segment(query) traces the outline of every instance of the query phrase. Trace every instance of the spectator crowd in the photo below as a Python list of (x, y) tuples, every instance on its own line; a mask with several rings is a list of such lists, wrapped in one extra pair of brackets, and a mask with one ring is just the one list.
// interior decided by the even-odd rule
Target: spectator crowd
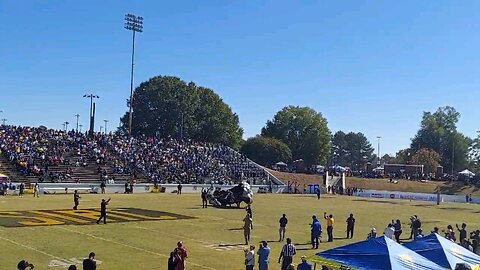
[[(39, 182), (46, 181), (54, 182), (69, 181), (75, 181), (75, 167), (98, 166), (97, 174), (102, 182), (110, 179), (109, 172), (115, 175), (129, 175), (134, 180), (140, 174), (154, 183), (205, 183), (212, 182), (222, 184), (232, 184), (241, 180), (246, 180), (253, 184), (265, 184), (268, 178), (265, 170), (228, 146), (187, 140), (181, 141), (170, 138), (147, 137), (129, 138), (112, 134), (95, 134), (91, 136), (73, 131), (68, 132), (49, 129), (42, 127), (38, 128), (14, 126), (1, 126), (0, 131), (0, 152), (15, 168), (21, 175), (38, 177)], [(50, 169), (63, 164), (66, 169), (60, 172)], [(105, 167), (109, 168), (108, 172)]]

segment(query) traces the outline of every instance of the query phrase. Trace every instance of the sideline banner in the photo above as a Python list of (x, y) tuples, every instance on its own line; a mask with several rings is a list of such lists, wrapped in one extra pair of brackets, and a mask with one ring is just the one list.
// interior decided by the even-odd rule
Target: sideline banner
[[(419, 193), (404, 192), (394, 191), (366, 190), (362, 190), (355, 193), (353, 195), (360, 197), (372, 198), (391, 199), (414, 200), (419, 201), (424, 201), (437, 202), (437, 194)], [(441, 198), (440, 201), (445, 202), (455, 202), (466, 203), (465, 195), (447, 195), (441, 194)], [(480, 197), (472, 197), (472, 201), (468, 201), (471, 203), (480, 203)]]

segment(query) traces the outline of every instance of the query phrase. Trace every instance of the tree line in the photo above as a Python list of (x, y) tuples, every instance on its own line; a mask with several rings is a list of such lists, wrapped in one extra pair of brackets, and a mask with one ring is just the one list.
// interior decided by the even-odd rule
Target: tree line
[[(192, 82), (187, 83), (179, 78), (171, 76), (156, 76), (141, 84), (135, 89), (133, 99), (133, 113), (132, 136), (158, 136), (164, 138), (190, 139), (197, 141), (225, 144), (240, 151), (248, 157), (262, 165), (269, 166), (281, 161), (288, 163), (301, 159), (307, 165), (338, 165), (347, 166), (355, 170), (362, 170), (367, 162), (377, 161), (372, 145), (363, 133), (338, 131), (333, 134), (328, 127), (328, 122), (322, 114), (309, 107), (287, 106), (275, 114), (265, 125), (258, 136), (243, 140), (243, 130), (240, 126), (238, 115), (211, 89), (197, 85)], [(412, 139), (410, 147), (397, 152), (395, 156), (385, 155), (381, 158), (382, 163), (424, 164), (427, 172), (433, 172), (438, 165), (442, 165), (445, 169), (461, 170), (467, 168), (476, 171), (480, 169), (480, 137), (472, 139), (459, 132), (456, 127), (461, 115), (452, 107), (440, 107), (436, 112), (424, 112), (418, 132)], [(121, 124), (117, 132), (126, 135), (128, 128), (128, 111), (121, 118)]]

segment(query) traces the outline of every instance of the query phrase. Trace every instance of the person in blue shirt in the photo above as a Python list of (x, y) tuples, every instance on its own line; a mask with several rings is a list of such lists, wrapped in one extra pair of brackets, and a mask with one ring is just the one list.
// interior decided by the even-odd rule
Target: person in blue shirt
[(300, 258), (302, 259), (302, 263), (301, 263), (297, 266), (297, 270), (311, 270), (313, 269), (312, 264), (308, 263), (306, 258), (307, 257), (303, 256)]
[(320, 221), (319, 221), (315, 215), (313, 216), (312, 216), (311, 231), (311, 237), (312, 249), (318, 249), (319, 245), (319, 239), (322, 232), (322, 229)]
[(258, 258), (259, 270), (268, 270), (269, 260), (270, 252), (271, 250), (266, 241), (262, 241), (260, 246), (257, 252), (258, 256)]

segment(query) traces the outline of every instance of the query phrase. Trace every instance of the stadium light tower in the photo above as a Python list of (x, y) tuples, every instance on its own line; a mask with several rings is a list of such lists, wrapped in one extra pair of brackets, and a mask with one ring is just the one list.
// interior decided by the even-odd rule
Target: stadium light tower
[(79, 116), (81, 115), (77, 114), (75, 115), (76, 119), (76, 131), (78, 134), (79, 128)]
[(94, 131), (94, 122), (95, 110), (93, 100), (95, 98), (99, 99), (99, 97), (98, 95), (90, 94), (86, 94), (82, 96), (85, 98), (90, 98), (90, 124), (89, 135), (92, 136)]
[(128, 133), (131, 137), (132, 127), (133, 102), (134, 73), (134, 67), (135, 45), (135, 38), (136, 32), (143, 33), (143, 17), (132, 14), (125, 14), (125, 29), (132, 31), (132, 44), (131, 67), (131, 76), (130, 89), (129, 112), (129, 124), (128, 129), (129, 127)]

